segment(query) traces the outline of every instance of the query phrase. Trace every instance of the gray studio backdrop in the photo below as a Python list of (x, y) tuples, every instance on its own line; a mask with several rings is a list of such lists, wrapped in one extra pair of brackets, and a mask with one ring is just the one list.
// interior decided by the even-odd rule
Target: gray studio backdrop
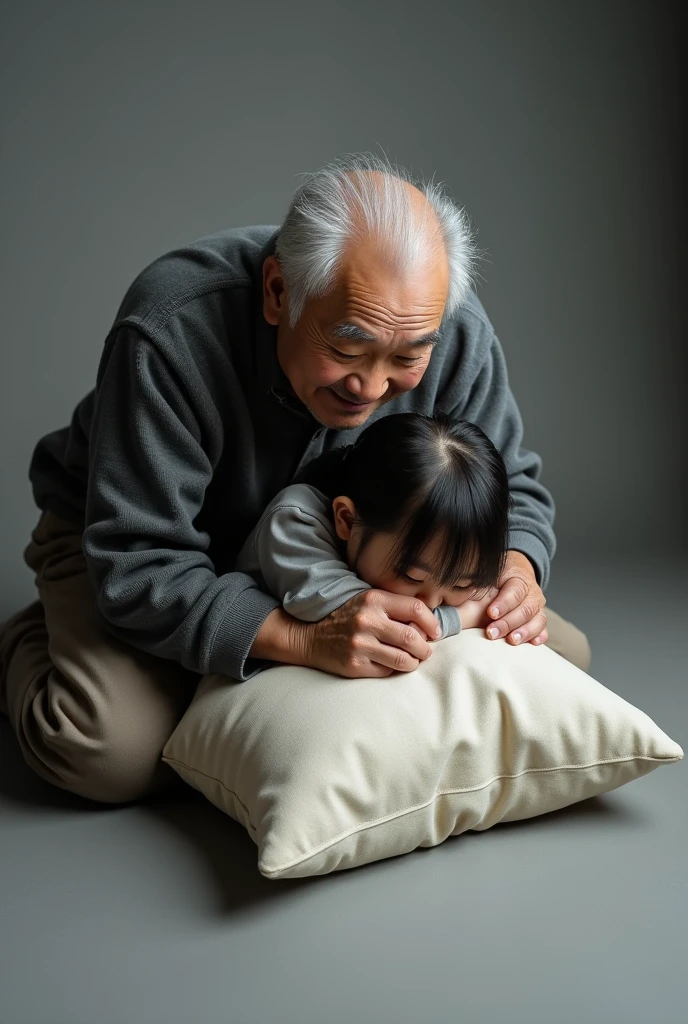
[(651, 552), (683, 546), (685, 429), (678, 388), (685, 379), (685, 345), (676, 256), (684, 211), (679, 204), (678, 28), (674, 4), (621, 2), (402, 2), (274, 3), (192, 2), (24, 3), (4, 9), (1, 58), (3, 221), (1, 425), (3, 530), (0, 536), (0, 616), (33, 598), (33, 581), (20, 556), (37, 516), (26, 473), (35, 440), (67, 422), (77, 401), (92, 386), (106, 333), (127, 285), (145, 265), (167, 249), (229, 225), (280, 222), (299, 175), (345, 151), (382, 148), (398, 162), (445, 182), (470, 213), (487, 256), (478, 291), (507, 354), (511, 381), (525, 421), (525, 444), (541, 452), (545, 479), (557, 502), (558, 559), (608, 551)]

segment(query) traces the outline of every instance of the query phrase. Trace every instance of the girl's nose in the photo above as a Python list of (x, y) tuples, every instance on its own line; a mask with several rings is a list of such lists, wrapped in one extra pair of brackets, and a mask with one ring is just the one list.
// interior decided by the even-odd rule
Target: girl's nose
[(414, 596), (421, 599), (432, 611), (441, 604), (441, 592), (438, 588), (425, 586), (426, 587), (419, 587)]

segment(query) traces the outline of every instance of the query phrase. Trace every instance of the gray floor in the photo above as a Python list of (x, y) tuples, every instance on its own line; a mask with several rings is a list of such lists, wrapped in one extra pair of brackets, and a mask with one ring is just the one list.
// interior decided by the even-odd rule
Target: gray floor
[[(0, 1016), (5, 1024), (307, 1024), (439, 1022), (553, 1024), (682, 1022), (687, 1018), (687, 758), (613, 792), (556, 813), (454, 838), (433, 849), (312, 880), (270, 882), (257, 873), (255, 848), (244, 830), (191, 791), (138, 806), (102, 809), (44, 785), (26, 770), (6, 721), (2, 719), (0, 793), (0, 942)], [(646, 712), (682, 746), (688, 748), (685, 562), (647, 559), (642, 563), (554, 563), (548, 603), (587, 632), (593, 648), (592, 675)]]

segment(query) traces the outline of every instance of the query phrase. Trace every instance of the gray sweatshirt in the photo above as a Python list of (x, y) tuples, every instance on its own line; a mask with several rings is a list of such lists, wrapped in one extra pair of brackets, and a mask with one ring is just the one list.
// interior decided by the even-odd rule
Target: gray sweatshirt
[[(235, 569), (253, 576), (261, 588), (278, 598), (286, 612), (301, 620), (312, 622), (321, 620), (356, 595), (370, 589), (370, 585), (361, 580), (343, 559), (343, 552), (332, 521), (331, 502), (321, 491), (307, 484), (293, 484), (282, 490), (272, 501), (247, 539), (238, 556)], [(433, 611), (441, 627), (443, 638), (461, 632), (461, 623), (458, 608), (447, 605), (441, 605)]]
[(447, 323), (419, 385), (374, 412), (362, 427), (341, 432), (321, 426), (297, 398), (276, 357), (276, 328), (265, 321), (262, 310), (262, 264), (274, 250), (279, 228), (267, 225), (223, 230), (161, 256), (140, 272), (127, 290), (102, 348), (95, 386), (78, 402), (69, 424), (41, 438), (34, 450), (28, 473), (37, 507), (51, 510), (83, 529), (83, 552), (102, 626), (118, 639), (198, 673), (219, 672), (243, 681), (266, 665), (247, 656), (264, 618), (281, 602), (261, 589), (251, 575), (233, 569), (239, 550), (269, 503), (312, 458), (354, 440), (373, 419), (398, 412), (443, 413), (477, 422), (504, 457), (515, 505), (511, 512), (508, 546), (528, 556), (544, 590), (555, 550), (554, 501), (540, 479), (541, 457), (522, 446), (522, 419), (511, 391), (502, 349), (478, 297), (471, 292), (457, 316)]

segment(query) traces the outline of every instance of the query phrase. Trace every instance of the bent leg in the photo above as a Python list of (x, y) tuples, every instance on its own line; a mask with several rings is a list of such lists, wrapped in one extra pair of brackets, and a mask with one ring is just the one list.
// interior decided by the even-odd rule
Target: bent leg
[(548, 640), (546, 645), (566, 659), (584, 671), (588, 673), (591, 661), (591, 651), (589, 642), (585, 634), (573, 624), (559, 615), (546, 605), (545, 612), (547, 619)]
[(48, 511), (42, 513), (23, 558), (35, 572), (39, 599), (12, 616), (0, 632), (0, 685), (3, 691), (2, 710), (11, 722), (27, 764), (41, 777), (56, 786), (107, 804), (127, 802), (176, 784), (173, 772), (160, 760), (161, 751), (190, 702), (200, 677), (171, 660), (161, 659), (125, 644), (109, 634), (101, 623), (82, 551), (80, 528)]

